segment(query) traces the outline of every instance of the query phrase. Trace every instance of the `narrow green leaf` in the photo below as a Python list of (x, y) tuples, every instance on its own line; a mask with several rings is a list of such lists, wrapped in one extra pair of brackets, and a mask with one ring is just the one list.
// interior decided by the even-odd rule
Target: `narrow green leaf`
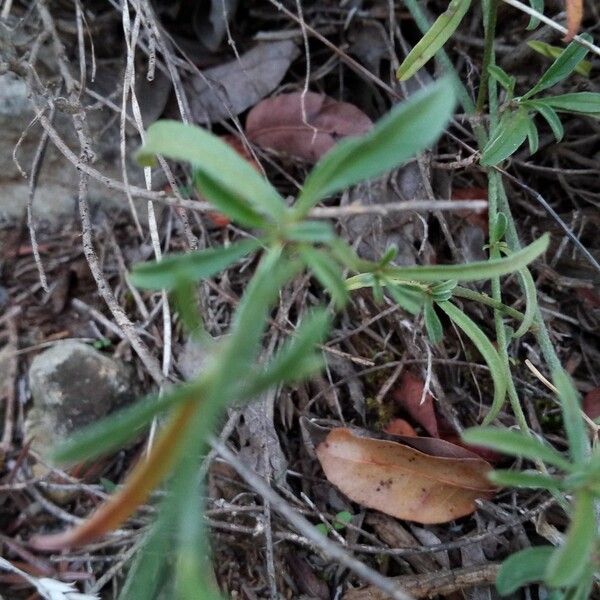
[(563, 416), (563, 420), (569, 444), (569, 450), (574, 463), (580, 465), (586, 461), (586, 457), (590, 449), (583, 418), (581, 412), (581, 403), (579, 395), (570, 378), (564, 370), (561, 368), (553, 371), (552, 376), (553, 381), (558, 391)]
[(535, 102), (534, 108), (546, 121), (550, 127), (557, 141), (560, 142), (564, 136), (564, 128), (558, 115), (554, 109), (543, 101), (540, 100)]
[(131, 275), (131, 282), (138, 287), (146, 289), (173, 289), (182, 281), (194, 282), (211, 277), (225, 269), (233, 263), (247, 255), (261, 246), (261, 241), (249, 239), (232, 244), (228, 247), (213, 248), (184, 254), (166, 256), (160, 261), (136, 265)]
[(175, 299), (175, 303), (180, 319), (188, 333), (194, 337), (200, 337), (204, 331), (202, 320), (200, 316), (197, 298), (197, 288), (195, 284), (188, 280), (181, 280), (175, 287), (173, 293)]
[[(549, 242), (549, 234), (545, 234), (528, 246), (510, 256), (486, 261), (476, 262), (459, 265), (432, 265), (408, 267), (387, 267), (383, 274), (386, 278), (394, 280), (431, 282), (451, 279), (459, 281), (472, 281), (488, 279), (509, 274), (514, 272), (530, 263), (547, 249)], [(351, 278), (349, 282), (355, 279)]]
[[(525, 100), (555, 85), (570, 75), (585, 57), (589, 50), (574, 40), (567, 46), (545, 72), (534, 87), (529, 90), (521, 99)], [(581, 36), (588, 41), (593, 42), (592, 36), (585, 33)]]
[(502, 87), (512, 94), (516, 83), (515, 77), (508, 74), (502, 68), (497, 65), (491, 65), (488, 67), (488, 71), (491, 77), (497, 81)]
[(281, 383), (289, 383), (299, 381), (321, 368), (324, 362), (321, 353), (316, 348), (317, 344), (322, 343), (330, 329), (330, 319), (326, 309), (317, 309), (305, 316), (292, 336), (266, 365), (262, 373), (258, 374), (252, 381), (248, 389), (248, 396), (254, 396), (268, 388)]
[(324, 252), (308, 246), (299, 247), (299, 253), (303, 262), (319, 281), (328, 291), (331, 295), (338, 308), (343, 307), (348, 299), (348, 295), (345, 283), (342, 277), (341, 269), (337, 262)]
[[(543, 15), (544, 9), (544, 0), (529, 0), (530, 7)], [(536, 29), (539, 24), (539, 18), (535, 17), (536, 16), (531, 16), (528, 24), (526, 28), (527, 30), (531, 30)]]
[(211, 183), (235, 198), (244, 200), (264, 215), (276, 219), (281, 218), (286, 211), (285, 203), (278, 193), (254, 168), (226, 143), (206, 130), (176, 121), (163, 120), (152, 124), (148, 129), (144, 146), (137, 152), (137, 159), (143, 166), (152, 166), (154, 162), (154, 155), (158, 154), (171, 159), (190, 162), (196, 171), (209, 178)]
[(113, 450), (121, 447), (141, 434), (156, 415), (160, 414), (173, 407), (187, 401), (198, 400), (203, 396), (208, 382), (203, 380), (182, 385), (172, 391), (160, 396), (152, 395), (138, 401), (134, 404), (115, 413), (106, 418), (75, 433), (55, 450), (53, 454), (53, 460), (60, 464), (72, 464), (85, 461), (108, 453)]
[(600, 93), (588, 92), (578, 92), (548, 97), (533, 101), (536, 107), (541, 103), (560, 112), (566, 112), (590, 116), (596, 118), (600, 118)]
[(449, 280), (432, 286), (430, 291), (432, 297), (434, 301), (439, 302), (449, 300), (452, 296), (454, 291), (457, 286), (457, 280)]
[(195, 170), (193, 177), (194, 187), (200, 191), (204, 197), (208, 199), (212, 204), (233, 221), (240, 225), (250, 228), (265, 228), (269, 223), (266, 217), (262, 216), (244, 197), (234, 194), (210, 174)]
[(391, 244), (386, 250), (379, 261), (379, 263), (382, 267), (387, 265), (391, 263), (396, 257), (398, 253), (398, 248), (396, 244)]
[(505, 560), (502, 564), (496, 579), (496, 587), (500, 595), (507, 596), (514, 593), (521, 587), (529, 583), (538, 582), (543, 580), (548, 562), (555, 550), (553, 546), (541, 546), (537, 547), (527, 548), (513, 554)]
[(597, 527), (594, 506), (594, 500), (591, 494), (584, 492), (579, 492), (575, 501), (575, 510), (567, 534), (565, 542), (553, 555), (548, 563), (545, 576), (545, 582), (551, 587), (566, 587), (576, 585), (580, 578), (586, 570), (591, 557), (596, 538)]
[(300, 242), (327, 243), (331, 242), (335, 237), (335, 233), (330, 223), (323, 221), (303, 221), (291, 224), (285, 227), (284, 232), (285, 238), (289, 241)]
[(520, 108), (515, 111), (505, 112), (499, 122), (494, 135), (484, 147), (480, 161), (482, 165), (489, 166), (494, 166), (513, 154), (522, 144), (528, 136), (529, 128), (531, 117), (525, 108)]
[(537, 294), (534, 280), (530, 272), (527, 268), (518, 269), (518, 274), (521, 281), (521, 287), (524, 292), (526, 302), (526, 306), (524, 315), (520, 325), (514, 335), (515, 339), (521, 337), (528, 332), (533, 324), (536, 317), (538, 307), (537, 298)]
[(348, 138), (340, 142), (319, 161), (307, 178), (302, 191), (294, 207), (297, 215), (304, 216), (319, 200), (340, 190), (364, 180), (376, 177), (396, 167), (430, 146), (438, 139), (452, 115), (455, 104), (454, 86), (450, 78), (445, 78), (412, 95), (408, 100), (397, 105), (385, 116), (376, 123), (372, 131), (359, 138)]
[[(271, 305), (275, 302), (281, 289), (298, 271), (300, 266), (298, 262), (291, 261), (282, 251), (281, 247), (273, 247), (265, 253), (246, 289), (235, 313), (233, 321), (220, 362), (231, 365), (224, 379), (216, 384), (227, 389), (227, 393), (222, 393), (223, 396), (232, 396), (246, 374), (252, 370), (261, 346), (261, 342)], [(235, 377), (232, 377), (232, 371), (235, 367)]]
[(429, 339), (432, 344), (437, 345), (443, 338), (443, 326), (435, 310), (433, 303), (431, 301), (424, 303), (424, 318), (427, 334)]
[(439, 51), (457, 29), (471, 4), (471, 0), (451, 0), (446, 11), (439, 16), (428, 31), (412, 50), (405, 59), (398, 69), (396, 74), (399, 81), (404, 81), (412, 76)]
[(462, 433), (462, 438), (467, 443), (491, 448), (497, 451), (511, 456), (515, 456), (535, 461), (540, 460), (553, 465), (567, 472), (572, 472), (574, 467), (558, 452), (536, 438), (527, 437), (515, 431), (486, 427), (470, 428)]
[(494, 397), (489, 411), (484, 420), (484, 424), (491, 422), (499, 413), (505, 400), (508, 383), (506, 369), (498, 353), (490, 341), (480, 328), (463, 312), (451, 303), (446, 301), (437, 304), (450, 318), (470, 339), (482, 355), (488, 366), (494, 383)]
[(538, 151), (539, 147), (539, 136), (537, 128), (533, 119), (530, 119), (528, 125), (527, 137), (529, 145), (530, 154), (533, 155)]
[(498, 212), (495, 217), (491, 232), (490, 240), (490, 244), (495, 244), (499, 242), (503, 239), (507, 229), (508, 221), (506, 215), (502, 212)]
[(395, 284), (389, 282), (385, 284), (388, 292), (393, 299), (398, 305), (411, 314), (416, 315), (420, 313), (425, 301), (425, 296), (422, 291), (406, 286)]
[(488, 475), (491, 482), (503, 487), (520, 487), (536, 489), (546, 489), (552, 491), (561, 491), (565, 489), (562, 481), (552, 477), (533, 471), (526, 471), (522, 472), (506, 470), (495, 470)]
[[(535, 51), (545, 57), (555, 59), (563, 52), (563, 48), (551, 45), (539, 40), (527, 41), (527, 45)], [(582, 60), (575, 68), (575, 72), (585, 77), (589, 77), (592, 69), (592, 63), (586, 60)]]

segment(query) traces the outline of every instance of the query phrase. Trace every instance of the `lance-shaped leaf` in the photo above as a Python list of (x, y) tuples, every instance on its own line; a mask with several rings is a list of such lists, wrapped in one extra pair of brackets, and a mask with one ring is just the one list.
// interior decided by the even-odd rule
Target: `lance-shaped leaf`
[(500, 595), (507, 596), (514, 593), (521, 587), (527, 584), (543, 580), (548, 563), (555, 550), (553, 546), (541, 546), (539, 547), (527, 548), (513, 554), (503, 562), (496, 580), (496, 587)]
[(316, 345), (324, 340), (330, 327), (329, 315), (325, 309), (317, 309), (305, 317), (291, 337), (270, 361), (265, 365), (264, 370), (253, 379), (248, 390), (248, 395), (253, 396), (270, 387), (285, 382), (295, 382), (313, 374), (323, 366), (324, 362), (320, 352), (316, 352)]
[(520, 433), (513, 431), (487, 427), (478, 427), (463, 431), (462, 438), (468, 443), (491, 448), (499, 452), (513, 456), (525, 458), (534, 461), (540, 460), (555, 466), (570, 473), (573, 469), (573, 465), (554, 449), (535, 438), (527, 437)]
[[(553, 59), (557, 59), (563, 51), (565, 49), (560, 47), (551, 45), (539, 40), (527, 41), (528, 46), (543, 56)], [(575, 72), (585, 77), (589, 77), (592, 69), (592, 63), (586, 60), (582, 60), (575, 68)]]
[(131, 277), (132, 283), (138, 287), (148, 289), (174, 289), (182, 281), (194, 282), (214, 276), (232, 264), (260, 247), (261, 243), (257, 240), (250, 239), (235, 243), (227, 247), (212, 248), (178, 255), (171, 255), (159, 261), (137, 265), (133, 271)]
[(527, 268), (517, 270), (521, 281), (521, 287), (525, 294), (526, 305), (526, 309), (521, 323), (514, 335), (515, 339), (521, 337), (526, 333), (527, 333), (533, 324), (536, 316), (538, 307), (537, 298), (537, 294), (534, 280), (530, 272)]
[(585, 115), (600, 118), (600, 93), (588, 92), (578, 92), (549, 97), (541, 99), (537, 99), (531, 103), (537, 110), (540, 110), (540, 106), (544, 105), (560, 112), (567, 112)]
[(307, 267), (327, 290), (331, 295), (336, 304), (340, 308), (344, 306), (347, 300), (348, 296), (344, 281), (342, 277), (340, 268), (338, 263), (323, 251), (308, 246), (304, 246), (298, 249), (304, 263)]
[(196, 180), (201, 192), (223, 212), (232, 218), (250, 226), (259, 226), (262, 219), (256, 218), (258, 214), (274, 219), (280, 219), (287, 210), (282, 198), (269, 182), (256, 172), (255, 168), (224, 141), (203, 129), (175, 121), (163, 120), (152, 124), (147, 131), (145, 145), (137, 152), (137, 159), (143, 166), (153, 166), (154, 156), (158, 154), (171, 159), (190, 162), (196, 173)]
[(411, 77), (440, 50), (457, 29), (471, 4), (471, 0), (452, 0), (448, 6), (447, 10), (438, 17), (427, 32), (408, 55), (399, 67), (396, 74), (399, 80), (403, 81)]
[[(542, 14), (543, 14), (544, 10), (544, 0), (529, 0), (529, 5), (530, 3), (531, 8)], [(535, 16), (531, 16), (527, 27), (525, 28), (528, 30), (533, 30), (538, 26), (539, 22), (539, 18)]]
[(530, 130), (531, 117), (527, 109), (521, 107), (515, 111), (507, 112), (503, 114), (496, 128), (494, 136), (489, 140), (483, 150), (480, 163), (487, 166), (494, 166), (513, 154), (523, 143), (527, 137)]
[(318, 200), (361, 181), (376, 177), (396, 167), (434, 143), (440, 135), (452, 115), (455, 104), (454, 86), (449, 78), (444, 78), (411, 96), (408, 100), (397, 105), (385, 116), (377, 122), (372, 131), (359, 138), (347, 139), (339, 143), (321, 159), (310, 173), (294, 208), (298, 215), (304, 216)]
[(552, 130), (552, 131), (558, 143), (564, 138), (564, 128), (556, 111), (542, 100), (530, 103), (546, 121)]
[(554, 384), (557, 388), (562, 410), (564, 425), (569, 443), (569, 449), (573, 462), (580, 465), (583, 464), (590, 449), (581, 410), (581, 401), (579, 395), (567, 373), (561, 368), (553, 371), (552, 376)]
[[(585, 57), (588, 53), (588, 49), (576, 42), (571, 42), (556, 59), (544, 73), (537, 83), (521, 98), (525, 100), (555, 85), (570, 75)], [(582, 37), (591, 43), (592, 37), (586, 34)]]
[(494, 384), (494, 396), (491, 407), (483, 423), (489, 423), (497, 416), (501, 409), (504, 402), (508, 385), (507, 372), (502, 360), (494, 347), (490, 341), (480, 328), (463, 312), (451, 303), (447, 301), (438, 303), (438, 305), (450, 318), (470, 339), (485, 359), (490, 371)]
[(564, 544), (553, 554), (547, 565), (545, 580), (549, 586), (554, 587), (571, 586), (575, 585), (587, 569), (596, 539), (596, 519), (594, 507), (595, 503), (591, 494), (587, 492), (582, 492), (577, 495), (575, 502), (575, 508)]
[[(476, 262), (459, 265), (432, 265), (408, 267), (387, 267), (384, 271), (385, 278), (397, 281), (419, 281), (426, 282), (445, 281), (450, 279), (460, 281), (476, 281), (509, 274), (514, 272), (530, 263), (547, 249), (549, 242), (549, 234), (545, 234), (528, 246), (510, 256), (486, 261)], [(357, 289), (366, 285), (367, 279), (356, 280), (363, 275), (350, 278), (347, 282), (348, 289)]]

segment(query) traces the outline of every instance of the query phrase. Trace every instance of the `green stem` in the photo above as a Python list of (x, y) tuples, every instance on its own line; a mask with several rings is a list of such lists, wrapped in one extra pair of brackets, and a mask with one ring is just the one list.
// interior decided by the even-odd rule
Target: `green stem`
[(454, 296), (459, 297), (477, 302), (495, 309), (501, 312), (505, 315), (521, 321), (525, 318), (523, 313), (494, 299), (486, 294), (480, 293), (458, 285), (453, 291)]
[(481, 74), (481, 80), (476, 105), (476, 112), (480, 115), (483, 113), (486, 101), (488, 98), (489, 68), (493, 61), (495, 34), (497, 18), (497, 14), (498, 0), (484, 0), (483, 4), (484, 16), (484, 50)]

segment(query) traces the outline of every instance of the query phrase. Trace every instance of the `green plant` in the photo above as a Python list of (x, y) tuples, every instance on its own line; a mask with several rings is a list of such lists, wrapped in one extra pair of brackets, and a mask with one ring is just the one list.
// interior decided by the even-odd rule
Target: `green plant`
[[(521, 433), (501, 429), (481, 428), (468, 431), (463, 435), (467, 442), (490, 447), (510, 455), (533, 460), (539, 470), (530, 472), (497, 471), (491, 476), (498, 485), (539, 488), (551, 491), (567, 511), (570, 521), (564, 543), (555, 548), (548, 546), (525, 549), (508, 558), (502, 567), (497, 582), (498, 591), (507, 595), (530, 582), (544, 582), (551, 590), (551, 598), (583, 599), (588, 597), (598, 571), (598, 549), (600, 538), (598, 531), (599, 456), (597, 448), (590, 448), (576, 390), (560, 364), (537, 305), (535, 285), (527, 267), (517, 271), (527, 304), (525, 314), (510, 314), (503, 302), (499, 277), (492, 277), (492, 298), (456, 286), (451, 295), (477, 301), (493, 308), (498, 353), (484, 355), (491, 370), (502, 371), (507, 385), (506, 389)], [(485, 103), (489, 104), (490, 131), (486, 132), (478, 122), (474, 127), (481, 153), (481, 165), (493, 167), (516, 151), (528, 138), (532, 154), (537, 150), (538, 138), (534, 118), (537, 113), (547, 120), (558, 142), (565, 132), (557, 112), (596, 117), (600, 116), (600, 95), (588, 92), (539, 96), (576, 71), (587, 77), (592, 65), (584, 60), (588, 50), (575, 41), (559, 52), (547, 45), (533, 45), (533, 49), (555, 59), (537, 83), (521, 97), (514, 97), (516, 80), (495, 64), (494, 50), (497, 4), (496, 0), (484, 0), (482, 4), (485, 35), (482, 79), (476, 106), (470, 100), (461, 104), (468, 114), (482, 113)], [(531, 436), (513, 381), (507, 347), (508, 341), (526, 331), (534, 333), (555, 382), (569, 444), (570, 459)], [(489, 249), (491, 259), (520, 250), (520, 245), (500, 172), (491, 167), (488, 171), (489, 205)], [(439, 20), (429, 29), (416, 2), (408, 0), (407, 5), (430, 45), (429, 57), (436, 54), (447, 70), (453, 70), (441, 48), (458, 26), (459, 18), (441, 28)], [(568, 2), (569, 32), (571, 38), (581, 18), (581, 3)], [(440, 326), (430, 307), (424, 319), (430, 339), (439, 340)], [(514, 334), (503, 321), (508, 316), (521, 322)], [(530, 0), (531, 7), (543, 13), (544, 0)], [(500, 107), (497, 85), (505, 89), (505, 103)], [(527, 29), (535, 28), (540, 20), (532, 16)], [(556, 469), (565, 474), (561, 477), (549, 474), (549, 469)], [(584, 34), (579, 38), (589, 42), (592, 38)], [(427, 54), (421, 42), (420, 55)], [(429, 306), (436, 302), (432, 297)]]
[[(307, 178), (296, 202), (289, 207), (276, 190), (225, 143), (205, 131), (168, 120), (151, 125), (138, 158), (143, 165), (153, 165), (155, 155), (192, 163), (194, 186), (234, 223), (249, 230), (247, 238), (224, 247), (177, 256), (137, 267), (131, 279), (140, 288), (170, 290), (184, 326), (205, 346), (210, 357), (200, 378), (163, 395), (146, 398), (112, 418), (83, 431), (57, 452), (59, 462), (78, 462), (115, 450), (144, 431), (155, 416), (171, 412), (147, 460), (140, 463), (122, 488), (82, 526), (57, 538), (45, 538), (39, 545), (49, 548), (84, 542), (120, 525), (146, 499), (153, 488), (167, 478), (167, 494), (144, 548), (130, 573), (123, 597), (147, 600), (163, 589), (178, 599), (217, 598), (219, 593), (209, 584), (209, 553), (200, 504), (202, 482), (196, 477), (209, 436), (227, 406), (251, 399), (272, 386), (307, 379), (323, 366), (317, 345), (326, 338), (333, 310), (319, 307), (304, 317), (295, 330), (273, 356), (260, 360), (261, 343), (271, 310), (282, 288), (302, 272), (308, 272), (329, 292), (335, 309), (343, 308), (352, 290), (369, 287), (378, 301), (386, 294), (412, 315), (423, 315), (425, 328), (432, 343), (441, 343), (444, 336), (442, 314), (467, 336), (486, 361), (494, 383), (494, 399), (483, 424), (491, 424), (508, 398), (522, 432), (512, 453), (560, 468), (567, 475), (561, 479), (543, 473), (518, 475), (496, 472), (496, 481), (505, 485), (540, 484), (560, 494), (573, 493), (577, 498), (567, 542), (554, 552), (537, 549), (523, 562), (525, 575), (498, 584), (502, 592), (533, 580), (543, 580), (564, 594), (582, 593), (581, 581), (591, 582), (592, 561), (586, 562), (576, 581), (567, 574), (573, 549), (589, 551), (597, 542), (595, 528), (585, 527), (596, 517), (590, 510), (597, 493), (598, 456), (590, 452), (569, 388), (540, 315), (535, 287), (527, 265), (547, 249), (547, 235), (521, 249), (500, 173), (488, 168), (490, 207), (489, 260), (465, 265), (398, 267), (392, 264), (396, 250), (391, 247), (378, 262), (363, 261), (333, 230), (330, 224), (310, 219), (310, 209), (323, 198), (396, 167), (435, 142), (452, 116), (455, 95), (470, 116), (480, 115), (489, 102), (491, 136), (476, 118), (473, 126), (482, 154), (482, 166), (493, 166), (514, 152), (528, 136), (534, 149), (537, 137), (532, 115), (542, 114), (559, 138), (563, 129), (556, 112), (599, 115), (597, 94), (568, 94), (546, 97), (538, 96), (579, 68), (586, 52), (572, 43), (556, 59), (537, 85), (522, 96), (514, 99), (515, 80), (494, 64), (495, 1), (483, 0), (483, 14), (486, 33), (483, 76), (476, 104), (453, 73), (394, 108), (364, 137), (344, 140), (320, 160)], [(558, 385), (571, 447), (572, 462), (532, 439), (517, 395), (507, 349), (510, 341), (528, 332), (534, 333)], [(197, 281), (214, 276), (243, 257), (252, 257), (258, 265), (235, 312), (228, 335), (217, 342), (205, 332), (194, 301)], [(470, 0), (454, 0), (399, 69), (399, 77), (408, 78), (436, 54), (450, 68), (441, 46), (452, 36), (470, 5)], [(463, 299), (477, 302), (493, 310), (495, 335), (494, 343), (460, 306)], [(523, 313), (503, 303), (500, 277), (517, 273), (527, 303)], [(457, 284), (491, 279), (492, 295), (488, 296)], [(421, 27), (427, 27), (417, 2), (405, 2)], [(160, 550), (168, 542), (173, 551), (173, 561), (164, 560)], [(499, 108), (497, 84), (507, 91), (506, 103)], [(553, 579), (546, 565), (550, 561), (564, 576)], [(514, 329), (506, 327), (505, 318), (514, 319)], [(541, 0), (532, 0), (533, 7), (544, 8)], [(353, 274), (345, 281), (342, 276), (344, 268)], [(486, 429), (490, 444), (497, 438)]]
[[(505, 106), (500, 110), (501, 116), (488, 142), (482, 152), (481, 162), (485, 165), (494, 166), (511, 155), (528, 139), (531, 155), (539, 149), (538, 134), (534, 119), (535, 115), (540, 115), (549, 125), (557, 141), (561, 141), (564, 135), (564, 129), (557, 113), (563, 112), (600, 118), (600, 94), (591, 92), (580, 92), (551, 96), (540, 96), (540, 94), (565, 79), (584, 65), (588, 49), (575, 42), (571, 42), (558, 56), (533, 87), (520, 97), (514, 97), (516, 80), (497, 65), (490, 65), (488, 69), (490, 76), (504, 88), (507, 95)], [(583, 38), (591, 41), (591, 37), (584, 33)]]
[[(177, 598), (217, 597), (208, 582), (208, 550), (200, 506), (201, 484), (196, 477), (208, 436), (227, 406), (254, 397), (271, 386), (305, 379), (320, 369), (323, 361), (315, 346), (327, 335), (330, 318), (328, 309), (320, 308), (305, 316), (287, 342), (268, 361), (260, 362), (261, 339), (272, 307), (282, 287), (306, 268), (326, 288), (339, 309), (349, 296), (341, 272), (344, 267), (364, 276), (377, 277), (382, 270), (390, 277), (416, 282), (417, 290), (425, 282), (443, 281), (450, 274), (458, 279), (471, 280), (507, 273), (526, 264), (546, 249), (546, 237), (510, 257), (462, 266), (406, 268), (390, 267), (391, 254), (375, 264), (361, 259), (334, 232), (328, 223), (309, 220), (309, 211), (319, 200), (357, 182), (380, 175), (434, 143), (453, 113), (453, 85), (445, 78), (397, 106), (364, 137), (345, 140), (324, 156), (309, 175), (296, 202), (289, 208), (275, 189), (226, 144), (206, 131), (171, 121), (158, 122), (149, 128), (145, 144), (137, 157), (144, 166), (153, 164), (155, 154), (192, 163), (195, 187), (232, 221), (255, 232), (248, 239), (223, 247), (177, 256), (137, 267), (131, 278), (137, 286), (149, 289), (167, 289), (172, 293), (182, 322), (199, 341), (206, 345), (210, 358), (201, 377), (164, 395), (150, 397), (77, 435), (55, 454), (60, 462), (78, 462), (109, 452), (141, 433), (155, 416), (171, 409), (171, 415), (146, 460), (139, 463), (123, 487), (85, 523), (68, 533), (37, 540), (40, 547), (53, 548), (82, 543), (118, 526), (147, 498), (151, 490), (168, 476), (168, 493), (144, 548), (130, 573), (123, 597), (147, 600), (172, 581)], [(255, 254), (259, 262), (233, 317), (228, 336), (216, 343), (206, 334), (194, 304), (195, 282), (213, 276), (242, 257)], [(159, 558), (167, 538), (175, 553), (172, 563)], [(410, 286), (397, 285), (398, 294), (411, 294)], [(439, 286), (432, 289), (437, 299), (447, 296)], [(499, 379), (498, 403), (503, 399), (503, 385)]]
[(597, 448), (591, 453), (587, 438), (578, 395), (569, 377), (560, 369), (553, 373), (553, 379), (556, 386), (569, 446), (570, 460), (545, 443), (514, 431), (492, 428), (476, 428), (466, 431), (462, 436), (467, 442), (489, 447), (509, 455), (516, 456), (549, 465), (561, 472), (561, 476), (530, 471), (495, 470), (489, 478), (500, 486), (545, 489), (559, 496), (566, 495), (572, 496), (573, 500), (570, 509), (570, 525), (563, 544), (557, 548), (549, 546), (527, 548), (509, 557), (503, 564), (497, 580), (498, 591), (503, 595), (509, 595), (523, 585), (533, 582), (544, 582), (552, 591), (552, 599), (584, 600), (589, 597), (598, 567), (599, 535), (595, 526), (597, 506), (600, 501), (600, 453)]

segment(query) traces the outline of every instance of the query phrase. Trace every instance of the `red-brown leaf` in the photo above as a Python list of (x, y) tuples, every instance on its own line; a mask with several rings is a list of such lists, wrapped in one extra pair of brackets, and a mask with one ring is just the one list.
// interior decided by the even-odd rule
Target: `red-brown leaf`
[(315, 162), (341, 139), (348, 136), (362, 135), (372, 128), (372, 120), (354, 105), (337, 101), (327, 96), (309, 92), (304, 95), (305, 122), (303, 118), (302, 103), (302, 92), (281, 95), (261, 101), (249, 112), (246, 122), (246, 131), (249, 139), (259, 146), (277, 151), (309, 161)]
[(474, 512), (476, 498), (490, 498), (495, 491), (486, 477), (491, 468), (490, 464), (466, 451), (443, 441), (427, 438), (427, 449), (435, 451), (437, 445), (441, 455), (427, 454), (410, 446), (420, 443), (423, 449), (423, 438), (408, 438), (404, 444), (382, 440), (355, 436), (349, 429), (333, 429), (315, 451), (328, 480), (355, 502), (398, 518), (429, 524), (447, 522)]
[(424, 383), (422, 379), (410, 371), (404, 371), (399, 385), (393, 392), (392, 396), (397, 406), (407, 413), (416, 423), (420, 425), (433, 437), (439, 437), (438, 423), (433, 404), (433, 398), (430, 393), (426, 393), (423, 397)]
[(583, 17), (583, 0), (566, 0), (567, 22), (567, 33), (563, 40), (567, 42), (571, 41), (573, 38), (579, 31)]
[(583, 409), (585, 413), (590, 419), (594, 420), (600, 417), (600, 386), (588, 392), (585, 397), (583, 403)]

